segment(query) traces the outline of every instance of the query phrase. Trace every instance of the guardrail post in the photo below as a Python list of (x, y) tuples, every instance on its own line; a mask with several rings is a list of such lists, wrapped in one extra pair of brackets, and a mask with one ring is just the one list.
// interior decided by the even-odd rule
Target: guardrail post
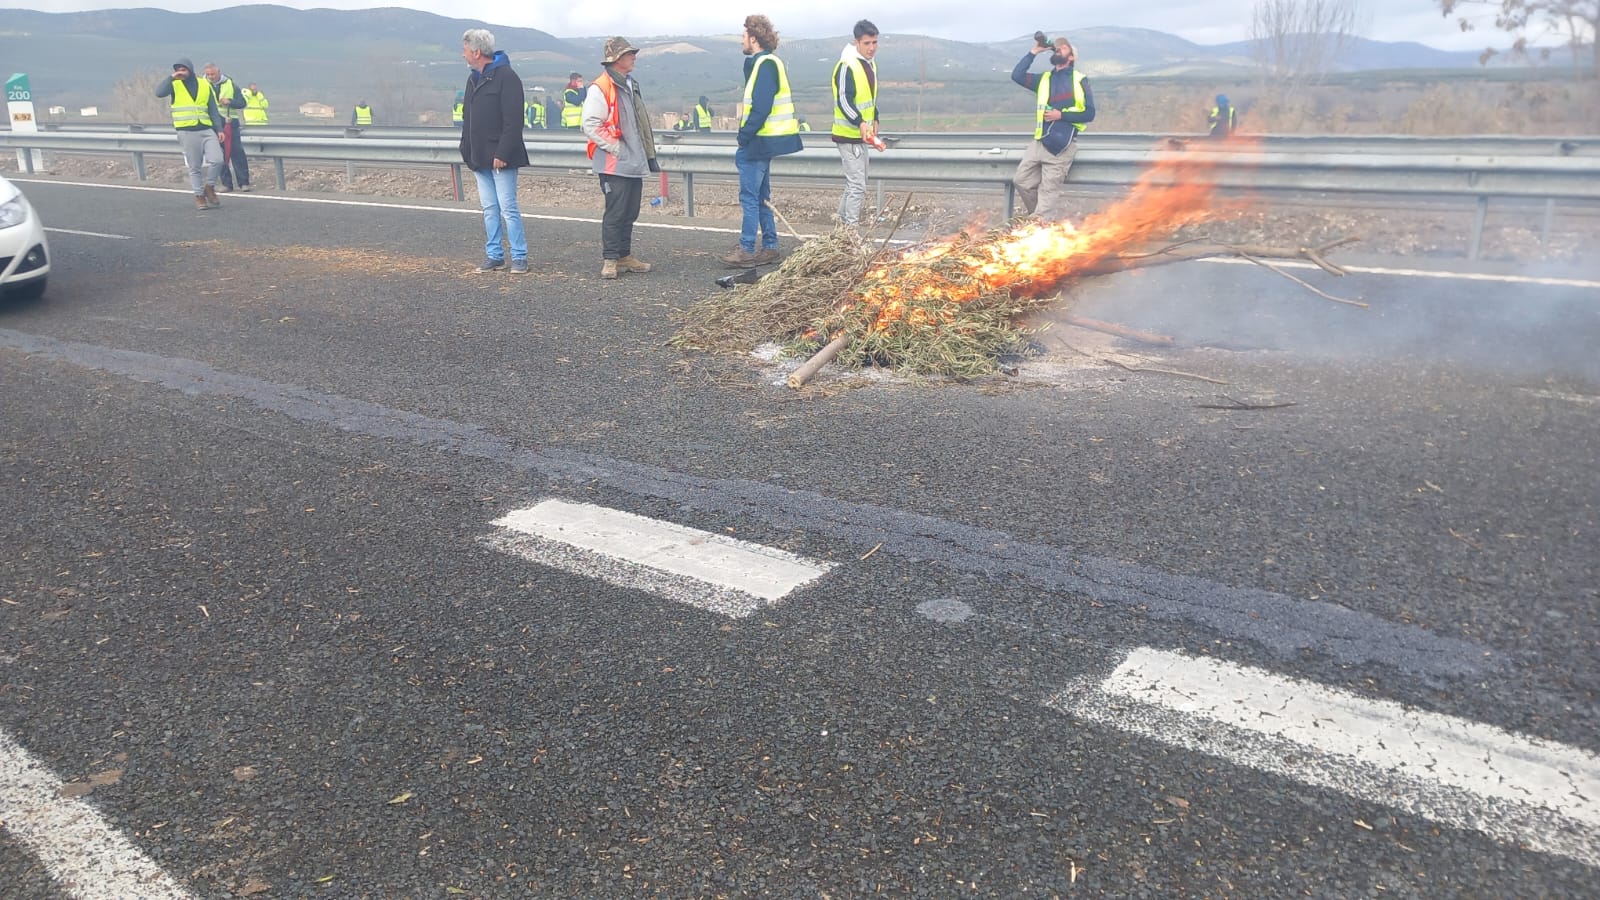
[(464, 200), (464, 194), (462, 182), (461, 164), (453, 162), (450, 166), (452, 187), (452, 195), (454, 200), (459, 201)]
[(132, 153), (133, 162), (138, 180), (142, 182), (147, 181), (147, 175), (143, 153), (137, 151)]
[(1469, 241), (1468, 259), (1474, 261), (1479, 259), (1489, 200), (1488, 196), (1478, 196), (1472, 229)]
[(356, 167), (354, 162), (347, 162), (347, 185), (354, 185), (356, 178)]
[(685, 173), (684, 177), (685, 187), (685, 197), (686, 217), (691, 218), (694, 216), (694, 177), (693, 173)]
[(883, 218), (883, 213), (885, 205), (884, 186), (882, 179), (875, 179), (876, 183), (876, 208), (873, 218), (873, 224), (875, 224)]
[(19, 151), (19, 160), (23, 165), (23, 171), (30, 175), (35, 173), (35, 168), (34, 155), (36, 151), (30, 150)]
[(1015, 187), (1013, 181), (1007, 180), (1005, 184), (1005, 218), (1008, 222), (1013, 217), (1015, 204)]
[(286, 191), (286, 177), (284, 163), (282, 157), (274, 157), (274, 163), (277, 185), (279, 191)]
[(1545, 202), (1545, 206), (1540, 238), (1541, 245), (1546, 245), (1549, 243), (1551, 234), (1553, 229), (1553, 222), (1555, 206), (1555, 198), (1547, 198)]

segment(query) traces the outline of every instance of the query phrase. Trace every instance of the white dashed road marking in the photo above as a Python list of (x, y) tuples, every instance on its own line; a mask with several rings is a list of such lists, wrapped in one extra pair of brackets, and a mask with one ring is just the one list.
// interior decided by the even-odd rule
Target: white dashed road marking
[(61, 796), (62, 782), (5, 733), (0, 731), (0, 825), (39, 858), (66, 895), (85, 900), (187, 900), (190, 895), (83, 801)]
[(831, 570), (834, 566), (781, 550), (594, 505), (547, 500), (532, 507), (511, 512), (492, 523), (504, 530), (486, 541), (494, 548), (587, 577), (595, 577), (622, 587), (644, 590), (724, 615), (740, 618), (776, 601)]
[(131, 236), (95, 232), (53, 227), (46, 227), (44, 230), (48, 232), (59, 233), (102, 238), (124, 240), (130, 240)]
[(1237, 664), (1138, 647), (1101, 683), (1088, 682), (1057, 694), (1047, 704), (1070, 715), (1427, 818), (1442, 825), (1476, 830), (1500, 841), (1518, 844), (1600, 867), (1600, 757), (1583, 749), (1527, 737), (1468, 720), (1422, 711)]

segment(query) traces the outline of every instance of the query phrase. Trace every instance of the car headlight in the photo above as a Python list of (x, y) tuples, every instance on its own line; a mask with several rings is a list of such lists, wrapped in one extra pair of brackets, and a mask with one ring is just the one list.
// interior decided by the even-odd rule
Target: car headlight
[(18, 195), (10, 200), (0, 204), (0, 228), (8, 228), (23, 224), (28, 218), (28, 207), (22, 196)]

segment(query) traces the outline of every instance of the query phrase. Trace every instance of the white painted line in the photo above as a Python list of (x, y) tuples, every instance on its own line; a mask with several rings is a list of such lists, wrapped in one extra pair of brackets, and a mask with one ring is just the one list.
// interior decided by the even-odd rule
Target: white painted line
[[(230, 195), (230, 199), (244, 199), (250, 202), (273, 202), (348, 206), (366, 208), (436, 212), (467, 215), (481, 218), (481, 210), (477, 208), (442, 206), (388, 202), (251, 193)], [(13, 182), (134, 191), (191, 194), (188, 189), (57, 180), (34, 178), (11, 178)], [(721, 234), (739, 234), (739, 229), (728, 227), (686, 225), (640, 220), (635, 227)], [(595, 224), (600, 224), (602, 219), (594, 217), (523, 213), (521, 217), (526, 220)], [(799, 234), (800, 239), (809, 239), (817, 235)]]
[(62, 782), (5, 733), (0, 731), (0, 825), (38, 857), (66, 895), (84, 900), (187, 900), (190, 895), (83, 801), (61, 796)]
[[(1464, 273), (1406, 268), (1376, 267), (1341, 265), (1346, 271), (1354, 273), (1385, 275), (1402, 277), (1473, 281), (1498, 283), (1600, 289), (1600, 281), (1579, 279), (1476, 273)], [(1220, 257), (1212, 257), (1199, 260), (1208, 263), (1235, 265), (1257, 265), (1249, 260)], [(1317, 265), (1307, 262), (1280, 260), (1272, 260), (1273, 265), (1284, 268), (1317, 269)]]
[(831, 570), (833, 565), (765, 546), (603, 507), (551, 499), (504, 516), (492, 523), (512, 533), (488, 541), (491, 545), (541, 563), (625, 587), (646, 590), (725, 615), (741, 617), (774, 602)]
[(131, 239), (131, 236), (95, 232), (53, 227), (47, 227), (43, 230), (50, 232), (102, 238), (125, 240)]
[(1521, 390), (1533, 396), (1545, 399), (1560, 400), (1579, 404), (1590, 405), (1600, 404), (1600, 395), (1588, 395), (1541, 389), (1522, 388)]
[(1086, 682), (1057, 694), (1046, 702), (1062, 712), (1159, 741), (1424, 817), (1442, 825), (1479, 831), (1493, 838), (1600, 867), (1600, 757), (1584, 749), (1531, 738), (1472, 721), (1414, 709), (1232, 663), (1138, 647), (1101, 683)]

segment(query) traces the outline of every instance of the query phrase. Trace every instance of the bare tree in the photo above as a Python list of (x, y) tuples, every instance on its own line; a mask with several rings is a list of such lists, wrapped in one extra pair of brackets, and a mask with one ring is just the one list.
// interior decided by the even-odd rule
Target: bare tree
[(115, 114), (126, 122), (149, 124), (171, 123), (170, 101), (154, 96), (156, 85), (171, 78), (171, 73), (153, 69), (137, 71), (113, 85), (112, 92)]
[(1364, 23), (1360, 0), (1259, 0), (1253, 11), (1251, 34), (1254, 53), (1268, 87), (1284, 98), (1295, 98), (1334, 71), (1340, 58), (1357, 38)]
[[(1507, 51), (1487, 47), (1479, 59), (1484, 63), (1503, 51), (1514, 57), (1527, 58), (1533, 56), (1532, 45), (1548, 37), (1563, 38), (1571, 53), (1575, 73), (1581, 77), (1600, 78), (1600, 0), (1437, 0), (1444, 17), (1456, 16), (1461, 31), (1475, 31), (1477, 26), (1476, 18), (1494, 15), (1494, 27), (1511, 35), (1514, 43)], [(1549, 59), (1550, 47), (1539, 47), (1536, 52), (1541, 59)], [(1583, 59), (1586, 42), (1590, 66), (1584, 72)], [(1479, 16), (1471, 15), (1473, 8), (1486, 10)]]
[(386, 122), (394, 124), (416, 124), (424, 112), (430, 109), (438, 92), (429, 88), (417, 64), (397, 60), (373, 61), (366, 69), (374, 77), (367, 89), (371, 104)]

